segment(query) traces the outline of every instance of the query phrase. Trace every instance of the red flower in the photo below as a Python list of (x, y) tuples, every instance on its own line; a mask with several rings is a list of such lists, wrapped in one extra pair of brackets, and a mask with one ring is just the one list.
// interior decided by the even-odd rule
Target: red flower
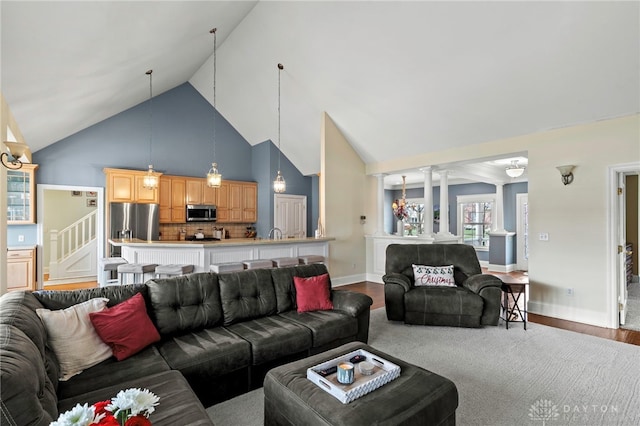
[(103, 418), (98, 424), (98, 426), (120, 426), (120, 424), (118, 421), (110, 412), (106, 411), (107, 416)]
[(102, 401), (94, 403), (93, 405), (95, 408), (95, 414), (112, 414), (106, 410), (106, 406), (110, 404), (110, 400), (105, 400), (107, 401)]
[(125, 426), (150, 426), (152, 425), (150, 421), (145, 417), (141, 415), (137, 415), (130, 418), (125, 422)]

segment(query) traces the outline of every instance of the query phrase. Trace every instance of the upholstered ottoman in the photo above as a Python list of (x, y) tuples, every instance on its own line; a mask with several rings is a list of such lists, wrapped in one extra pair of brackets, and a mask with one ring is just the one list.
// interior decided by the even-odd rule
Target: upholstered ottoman
[[(367, 426), (375, 424), (380, 425), (455, 425), (455, 411), (458, 405), (458, 393), (455, 384), (446, 378), (386, 354), (360, 342), (352, 342), (335, 349), (272, 369), (267, 373), (264, 383), (264, 422), (265, 426), (276, 425), (304, 425)], [(363, 349), (402, 367), (400, 377), (369, 393), (347, 404), (343, 404), (337, 399), (306, 378), (306, 369), (328, 360), (359, 349)]]

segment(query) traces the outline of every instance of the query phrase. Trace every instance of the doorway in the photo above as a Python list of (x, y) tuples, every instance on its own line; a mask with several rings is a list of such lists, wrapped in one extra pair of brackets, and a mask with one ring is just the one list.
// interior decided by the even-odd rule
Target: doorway
[(307, 197), (299, 195), (274, 194), (274, 227), (281, 230), (283, 238), (293, 237), (298, 238), (302, 238), (307, 236), (307, 215), (306, 211)]
[[(630, 249), (628, 245), (629, 239), (637, 242), (640, 235), (638, 229), (638, 188), (636, 183), (633, 195), (629, 194), (626, 187), (628, 177), (640, 175), (640, 162), (626, 164), (609, 167), (609, 240), (608, 244), (610, 285), (608, 292), (611, 307), (610, 314), (612, 328), (628, 328), (640, 331), (640, 298), (636, 299), (633, 291), (629, 294), (630, 280), (626, 270), (633, 251), (637, 252), (637, 248)], [(628, 203), (633, 203), (636, 209), (627, 209)], [(629, 238), (628, 230), (634, 233), (633, 237)]]
[(100, 187), (93, 187), (37, 184), (37, 201), (38, 205), (37, 230), (38, 239), (37, 268), (38, 282), (48, 286), (92, 281), (96, 281), (97, 273), (97, 260), (103, 257), (104, 235), (104, 189)]

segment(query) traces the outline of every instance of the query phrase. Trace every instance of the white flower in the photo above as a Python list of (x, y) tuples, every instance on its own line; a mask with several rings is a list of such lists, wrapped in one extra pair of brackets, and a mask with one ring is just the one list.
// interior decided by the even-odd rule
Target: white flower
[(104, 415), (102, 414), (95, 416), (95, 408), (85, 403), (84, 405), (78, 404), (70, 410), (60, 415), (57, 421), (52, 422), (49, 426), (87, 426), (93, 423), (99, 422)]
[(155, 406), (158, 405), (159, 398), (148, 390), (146, 389), (131, 388), (120, 392), (113, 398), (111, 399), (111, 403), (105, 408), (117, 417), (120, 412), (127, 412), (127, 418), (141, 414), (147, 416), (155, 411)]

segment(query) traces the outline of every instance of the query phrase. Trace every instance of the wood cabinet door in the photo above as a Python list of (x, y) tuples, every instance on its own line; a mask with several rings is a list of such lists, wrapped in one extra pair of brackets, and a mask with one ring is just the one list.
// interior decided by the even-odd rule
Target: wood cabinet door
[(203, 204), (203, 183), (204, 179), (186, 179), (186, 204)]
[(134, 176), (125, 172), (118, 173), (117, 171), (113, 173), (109, 173), (108, 185), (109, 183), (107, 198), (108, 196), (108, 202), (135, 202), (135, 183)]
[(218, 188), (213, 188), (208, 186), (204, 178), (203, 185), (203, 198), (202, 202), (206, 205), (218, 205)]
[(160, 223), (171, 223), (171, 205), (172, 199), (171, 194), (171, 190), (172, 178), (165, 176), (161, 176), (159, 183), (159, 219)]
[(182, 223), (186, 222), (186, 213), (185, 209), (186, 193), (186, 179), (173, 177), (171, 184), (171, 222), (177, 222)]
[(34, 265), (34, 250), (12, 250), (7, 253), (7, 291), (20, 290), (35, 290), (35, 283), (34, 278), (35, 274)]
[(229, 186), (229, 220), (232, 222), (242, 222), (243, 196), (243, 184), (238, 182), (232, 182)]
[(249, 222), (253, 223), (257, 221), (257, 183), (247, 183), (243, 185), (243, 207), (242, 222)]
[(134, 180), (135, 178), (135, 197), (134, 202), (139, 203), (159, 203), (159, 192), (158, 188), (150, 189), (144, 188), (144, 182), (145, 174), (136, 174)]
[(223, 181), (220, 188), (218, 188), (217, 207), (217, 222), (223, 223), (230, 221), (230, 217), (229, 212), (230, 212), (229, 205), (229, 183), (224, 181)]
[(35, 164), (23, 164), (19, 170), (7, 170), (7, 192), (6, 196), (7, 204), (7, 224), (36, 224), (35, 207), (35, 171), (39, 166)]

